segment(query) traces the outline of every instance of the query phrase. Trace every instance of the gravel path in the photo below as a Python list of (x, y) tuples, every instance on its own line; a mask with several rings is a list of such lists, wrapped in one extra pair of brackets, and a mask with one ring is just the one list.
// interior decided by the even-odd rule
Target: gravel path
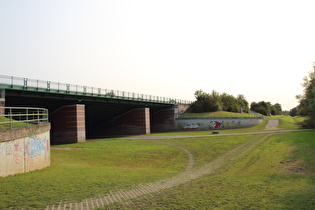
[[(82, 210), (89, 210), (99, 208), (105, 208), (109, 205), (118, 202), (126, 206), (132, 203), (131, 199), (132, 199), (158, 192), (164, 190), (200, 177), (214, 173), (220, 168), (229, 164), (231, 164), (241, 156), (258, 145), (274, 133), (275, 132), (261, 132), (259, 135), (248, 141), (244, 143), (238, 147), (228, 152), (203, 166), (198, 168), (194, 168), (194, 157), (190, 151), (185, 148), (165, 142), (149, 139), (160, 143), (175, 147), (183, 151), (188, 155), (188, 159), (186, 169), (181, 173), (171, 178), (137, 186), (130, 190), (116, 190), (114, 189), (106, 195), (100, 195), (94, 198), (90, 198), (78, 203), (66, 203), (60, 202), (60, 205), (51, 206), (47, 206), (46, 209), (57, 210), (65, 209)], [(278, 124), (275, 120), (270, 120), (265, 130), (271, 130), (275, 129)]]
[(278, 129), (279, 121), (278, 119), (269, 119), (267, 124), (265, 128), (265, 130), (278, 130), (279, 128)]

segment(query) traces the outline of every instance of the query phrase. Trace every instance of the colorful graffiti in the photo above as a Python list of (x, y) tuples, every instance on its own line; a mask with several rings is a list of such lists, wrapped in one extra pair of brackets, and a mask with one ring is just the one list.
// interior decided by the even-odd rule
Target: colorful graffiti
[(12, 149), (11, 150), (12, 146), (13, 145), (9, 144), (5, 143), (7, 142), (2, 142), (4, 143), (0, 143), (0, 154), (6, 155), (10, 155), (10, 152)]
[(224, 122), (212, 121), (210, 121), (210, 128), (221, 128)]
[(27, 154), (32, 158), (39, 156), (41, 156), (43, 151), (46, 155), (47, 154), (47, 150), (49, 147), (49, 143), (46, 138), (42, 139), (40, 139), (37, 137), (32, 136), (32, 137), (29, 138), (27, 147)]
[(43, 155), (41, 154), (45, 154), (45, 157), (48, 157), (49, 153), (49, 142), (46, 137), (41, 139), (39, 137), (35, 136), (30, 136), (30, 137), (24, 140), (15, 140), (11, 144), (7, 142), (0, 143), (0, 155), (12, 156), (13, 161), (17, 164), (21, 164), (24, 160), (29, 159), (31, 164), (33, 162), (33, 158)]
[(197, 130), (199, 126), (199, 124), (185, 124), (184, 127), (185, 130)]
[(229, 129), (238, 128), (249, 127), (257, 125), (263, 120), (259, 119), (242, 119), (224, 118), (210, 119), (204, 118), (206, 119), (179, 119), (175, 120), (176, 126), (178, 129), (183, 130), (202, 130), (223, 129)]
[(14, 146), (13, 159), (16, 164), (21, 164), (23, 162), (24, 158), (24, 150), (22, 141), (18, 140), (15, 140), (14, 142)]

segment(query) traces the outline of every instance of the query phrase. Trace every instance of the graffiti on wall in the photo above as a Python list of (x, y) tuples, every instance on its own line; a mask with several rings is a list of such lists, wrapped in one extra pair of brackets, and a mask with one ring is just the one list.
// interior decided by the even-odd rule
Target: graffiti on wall
[(1, 154), (6, 155), (10, 155), (10, 151), (13, 149), (11, 149), (12, 145), (11, 144), (7, 144), (5, 141), (4, 143), (0, 143), (0, 156)]
[(186, 130), (197, 130), (200, 125), (201, 124), (196, 123), (198, 124), (193, 124), (195, 123), (191, 124), (185, 124), (183, 128)]
[(20, 140), (15, 140), (14, 143), (14, 147), (13, 158), (14, 162), (18, 164), (22, 163), (22, 162), (24, 159), (24, 151), (23, 142)]
[(224, 121), (220, 122), (216, 121), (210, 121), (210, 128), (220, 128), (224, 126)]
[(46, 156), (49, 148), (49, 143), (46, 138), (41, 139), (35, 136), (31, 136), (33, 137), (29, 137), (27, 147), (27, 153), (29, 157), (34, 158), (42, 155), (43, 152)]
[(233, 127), (240, 127), (241, 125), (241, 121), (219, 121), (221, 122), (217, 121), (210, 121), (209, 126), (210, 129), (228, 128)]
[(40, 156), (45, 155), (45, 158), (49, 158), (49, 142), (46, 137), (42, 138), (40, 138), (37, 136), (31, 136), (24, 140), (15, 140), (11, 143), (6, 142), (0, 143), (0, 155), (12, 156), (12, 160), (17, 164), (21, 164), (24, 160), (28, 159), (31, 163), (33, 163), (33, 159)]

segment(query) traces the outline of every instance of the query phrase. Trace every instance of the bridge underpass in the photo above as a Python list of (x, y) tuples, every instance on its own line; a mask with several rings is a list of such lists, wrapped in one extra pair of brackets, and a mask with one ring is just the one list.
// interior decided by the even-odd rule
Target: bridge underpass
[[(188, 102), (178, 101), (163, 97), (149, 96), (141, 94), (128, 93), (120, 91), (112, 91), (96, 88), (90, 88), (83, 86), (46, 82), (21, 78), (6, 77), (5, 83), (0, 75), (0, 87), (4, 93), (5, 107), (15, 106), (48, 108), (50, 115), (50, 119), (52, 130), (51, 138), (53, 143), (68, 143), (84, 141), (87, 139), (106, 137), (112, 135), (126, 135), (145, 134), (153, 132), (170, 131), (174, 129), (174, 120), (178, 112), (178, 106)], [(75, 136), (70, 133), (75, 131)], [(59, 88), (52, 88), (54, 86)]]

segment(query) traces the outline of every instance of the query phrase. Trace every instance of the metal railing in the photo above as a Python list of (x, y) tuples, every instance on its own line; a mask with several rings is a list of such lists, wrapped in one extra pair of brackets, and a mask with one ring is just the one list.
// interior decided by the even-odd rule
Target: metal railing
[(27, 90), (58, 93), (71, 94), (79, 95), (92, 96), (111, 98), (130, 100), (135, 100), (152, 102), (174, 104), (190, 104), (193, 102), (186, 100), (157, 96), (150, 95), (123, 91), (107, 89), (76, 85), (69, 84), (56, 82), (46, 81), (17, 77), (10, 76), (0, 75), (0, 88), (20, 89)]
[(25, 127), (33, 125), (38, 125), (47, 124), (48, 122), (48, 109), (41, 108), (19, 107), (0, 107), (0, 129), (10, 129), (18, 127)]

